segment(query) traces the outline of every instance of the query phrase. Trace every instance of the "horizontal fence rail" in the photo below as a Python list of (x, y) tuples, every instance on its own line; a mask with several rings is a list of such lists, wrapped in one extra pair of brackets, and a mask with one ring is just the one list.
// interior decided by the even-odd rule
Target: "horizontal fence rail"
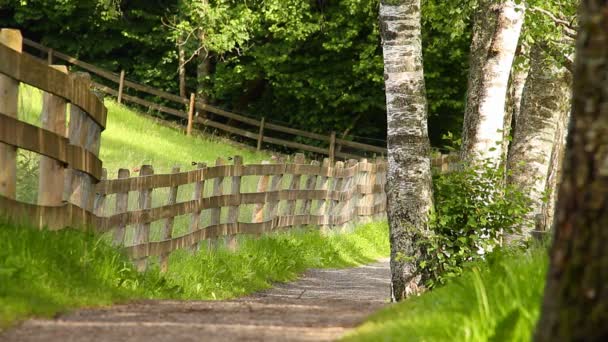
[[(257, 119), (230, 112), (202, 102), (198, 100), (194, 100), (194, 108), (190, 107), (191, 98), (183, 97), (125, 79), (124, 71), (119, 74), (100, 68), (44, 46), (29, 39), (23, 39), (25, 45), (47, 55), (48, 62), (58, 59), (83, 69), (117, 85), (113, 88), (93, 81), (92, 86), (104, 93), (118, 98), (120, 102), (124, 101), (139, 105), (176, 117), (188, 120), (188, 127), (195, 123), (210, 127), (251, 140), (255, 141), (259, 151), (264, 143), (296, 150), (304, 151), (327, 156), (332, 160), (336, 158), (349, 159), (353, 158), (357, 159), (368, 154), (386, 155), (387, 151), (385, 147), (366, 144), (349, 140), (347, 136), (338, 139), (334, 131), (325, 135), (285, 126), (267, 121), (265, 118)], [(124, 93), (127, 88), (157, 97), (179, 106), (182, 110), (159, 104)], [(276, 133), (315, 140), (328, 147), (315, 146), (289, 140), (276, 136)], [(228, 124), (207, 118), (191, 115), (195, 110), (211, 113), (229, 120)], [(233, 126), (230, 122), (238, 122), (240, 127)], [(352, 152), (344, 152), (343, 148), (348, 148)], [(241, 126), (251, 126), (250, 131)], [(269, 132), (276, 132), (274, 136)]]

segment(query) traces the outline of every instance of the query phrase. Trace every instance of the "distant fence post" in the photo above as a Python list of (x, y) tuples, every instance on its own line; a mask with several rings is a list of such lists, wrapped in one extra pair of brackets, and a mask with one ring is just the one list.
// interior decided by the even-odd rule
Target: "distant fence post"
[[(172, 238), (173, 226), (175, 217), (173, 216), (166, 219), (165, 224), (161, 233), (161, 240), (167, 240)], [(177, 203), (178, 186), (174, 186), (169, 189), (167, 205), (173, 205)], [(160, 271), (163, 273), (167, 272), (168, 268), (168, 263), (169, 253), (164, 253), (159, 257), (160, 263)], [(175, 174), (180, 172), (180, 166), (173, 166), (171, 173)]]
[[(0, 142), (0, 195), (13, 199), (16, 199), (16, 179), (17, 167), (16, 169), (17, 148)], [(16, 118), (18, 117), (18, 104), (19, 82), (5, 75), (0, 74), (0, 112), (6, 115)], [(19, 30), (7, 29), (0, 29), (0, 43), (20, 52), (22, 51), (22, 37)]]
[[(195, 183), (195, 188), (193, 194), (192, 200), (198, 204), (202, 201), (204, 186), (204, 180)], [(190, 229), (188, 231), (193, 232), (199, 229), (200, 225), (201, 211), (197, 210), (197, 211), (193, 212), (191, 216)], [(197, 169), (200, 170), (206, 168), (206, 163), (197, 163)], [(198, 250), (198, 243), (196, 243), (191, 246), (193, 252), (194, 251)]]
[[(47, 63), (50, 65), (54, 64), (53, 63), (53, 54), (54, 52), (52, 48), (49, 48), (47, 51)], [(67, 69), (67, 66), (66, 67)]]
[(258, 135), (257, 144), (257, 151), (260, 151), (262, 146), (264, 135), (264, 129), (265, 121), (265, 117), (262, 117), (260, 124)]
[[(65, 168), (62, 163), (51, 158), (40, 155), (39, 174), (38, 204), (44, 206), (57, 206), (62, 205), (65, 176)], [(66, 118), (67, 100), (44, 91), (43, 96), (42, 110), (40, 119), (41, 123), (41, 127), (62, 136), (66, 136)], [(67, 66), (52, 66), (52, 67), (66, 74), (68, 73)]]
[(331, 169), (331, 164), (329, 158), (324, 158), (322, 164), (321, 168), (322, 174), (319, 179), (319, 185), (318, 189), (326, 191), (325, 199), (319, 200), (317, 212), (317, 215), (324, 217), (324, 221), (328, 222), (327, 224), (321, 224), (321, 229), (322, 233), (329, 224), (329, 219), (328, 211), (330, 199), (330, 193), (329, 186), (331, 178), (329, 174), (332, 170)]
[(121, 69), (119, 81), (119, 86), (117, 98), (117, 101), (120, 105), (122, 102), (122, 98), (124, 89), (125, 71)]
[[(133, 245), (137, 245), (149, 243), (150, 228), (151, 224), (148, 222), (144, 223), (140, 223), (137, 225), (135, 233), (133, 237)], [(140, 191), (138, 202), (139, 210), (151, 209), (152, 199), (152, 193), (153, 189), (144, 189)], [(150, 165), (142, 165), (139, 173), (139, 177), (153, 175), (154, 173), (153, 167)], [(143, 258), (135, 261), (136, 268), (140, 271), (145, 271), (147, 264), (147, 257)]]
[[(252, 216), (252, 223), (259, 223), (264, 221), (264, 207), (265, 207), (264, 203), (256, 203), (254, 206)], [(258, 181), (256, 192), (261, 193), (266, 192), (269, 184), (270, 176), (268, 175), (261, 175)], [(262, 161), (262, 165), (268, 165), (270, 161)]]
[[(80, 146), (97, 156), (99, 156), (101, 132), (101, 127), (91, 118), (87, 114), (84, 110), (71, 103), (70, 107), (69, 138), (70, 144)], [(93, 206), (94, 196), (94, 191), (93, 178), (84, 172), (71, 169), (67, 169), (65, 178), (64, 193), (65, 198), (69, 202), (87, 210), (91, 210)], [(70, 74), (75, 81), (90, 82), (90, 74), (81, 72)]]
[(336, 226), (339, 218), (339, 212), (336, 210), (339, 204), (339, 197), (341, 193), (344, 181), (343, 177), (344, 169), (344, 163), (341, 161), (335, 163), (335, 169), (333, 174), (332, 185), (332, 198), (327, 212), (331, 215), (330, 220), (332, 227)]
[[(231, 194), (236, 196), (238, 200), (239, 204), (234, 206), (230, 206), (228, 210), (228, 219), (227, 223), (233, 224), (238, 227), (239, 214), (240, 208), (241, 176), (242, 170), (243, 160), (241, 156), (234, 156), (234, 162), (235, 174), (232, 178)], [(227, 246), (229, 250), (234, 251), (238, 248), (237, 241), (236, 232), (231, 235), (229, 230), (227, 238)]]
[(187, 129), (186, 134), (190, 137), (191, 133), (193, 125), (193, 121), (195, 106), (195, 94), (191, 92), (188, 110), (188, 118)]
[[(126, 191), (117, 193), (116, 196), (116, 201), (115, 214), (127, 213), (128, 209), (128, 202), (129, 192), (127, 189)], [(120, 246), (124, 244), (124, 240), (126, 228), (126, 224), (121, 223), (114, 231), (113, 242), (114, 246)], [(130, 177), (130, 171), (127, 169), (122, 169), (122, 168), (118, 170), (118, 179), (125, 179)]]
[(335, 151), (336, 139), (336, 135), (335, 131), (332, 131), (330, 136), (329, 153), (328, 152), (330, 161), (332, 164), (335, 160)]

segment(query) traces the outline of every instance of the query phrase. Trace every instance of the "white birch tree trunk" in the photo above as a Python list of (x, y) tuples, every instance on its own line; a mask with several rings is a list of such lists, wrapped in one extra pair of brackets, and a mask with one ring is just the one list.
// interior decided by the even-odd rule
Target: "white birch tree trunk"
[[(570, 108), (570, 73), (544, 53), (540, 45), (535, 45), (531, 50), (530, 72), (524, 90), (521, 112), (516, 125), (507, 165), (509, 171), (508, 182), (522, 189), (532, 199), (532, 210), (522, 228), (521, 234), (517, 234), (507, 237), (508, 242), (523, 240), (528, 238), (537, 225), (542, 225), (547, 218), (543, 217), (543, 199), (547, 193), (554, 193), (558, 178), (557, 174), (563, 152), (565, 129)], [(548, 219), (552, 221), (552, 214)]]
[(512, 0), (496, 3), (492, 0), (482, 0), (475, 20), (471, 50), (469, 85), (463, 128), (462, 144), (462, 157), (466, 160), (474, 160), (491, 159), (498, 165), (503, 155), (502, 144), (496, 144), (502, 139), (505, 117), (505, 105), (510, 73), (518, 43), (525, 12), (523, 6), (517, 4)]
[(430, 156), (430, 143), (428, 135), (427, 107), (422, 59), (420, 0), (382, 0), (380, 6), (380, 22), (383, 47), (388, 129), (388, 216), (390, 228), (391, 256), (391, 291), (393, 301), (398, 301), (410, 295), (418, 293), (424, 289), (423, 283), (428, 278), (419, 267), (419, 262), (424, 259), (426, 254), (416, 242), (429, 237), (428, 215), (432, 205), (432, 186)]

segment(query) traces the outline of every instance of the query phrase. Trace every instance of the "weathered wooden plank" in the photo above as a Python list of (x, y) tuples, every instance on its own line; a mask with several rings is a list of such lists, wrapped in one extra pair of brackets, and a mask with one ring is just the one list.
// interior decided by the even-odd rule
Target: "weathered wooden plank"
[[(116, 202), (115, 211), (114, 215), (126, 213), (128, 210), (128, 203), (129, 191), (124, 192), (116, 194)], [(113, 243), (116, 247), (124, 244), (124, 240), (126, 228), (126, 224), (120, 223), (114, 231), (113, 238)], [(118, 169), (118, 179), (124, 179), (129, 177), (130, 171), (127, 169)], [(105, 226), (114, 227), (107, 224)]]
[[(95, 121), (82, 109), (75, 105), (70, 105), (69, 141), (71, 145), (80, 146), (95, 156), (98, 156), (100, 147), (101, 126)], [(92, 210), (95, 195), (93, 182), (100, 178), (93, 178), (88, 174), (75, 169), (68, 169), (66, 173), (65, 189), (66, 190), (64, 195), (67, 201), (88, 210)], [(75, 82), (79, 82), (87, 85), (90, 80), (90, 75), (85, 73), (73, 73), (69, 78)]]
[(105, 127), (107, 116), (107, 111), (101, 100), (89, 90), (89, 82), (79, 79), (74, 79), (63, 73), (50, 67), (44, 62), (39, 60), (32, 56), (26, 54), (22, 54), (0, 43), (0, 59), (4, 62), (0, 64), (0, 73), (10, 77), (15, 80), (23, 82), (45, 91), (64, 98), (70, 102), (86, 111), (90, 117), (98, 123), (102, 128)]
[[(16, 198), (16, 184), (17, 166), (16, 168), (17, 148), (12, 144), (7, 144), (0, 142), (0, 195), (5, 196), (12, 199)], [(19, 82), (10, 77), (0, 74), (0, 113), (3, 113), (12, 118), (18, 118)], [(5, 29), (0, 29), (0, 46), (4, 49), (11, 50), (15, 54), (19, 54), (22, 49), (22, 38), (19, 30)], [(6, 68), (11, 68), (16, 66), (9, 64), (11, 61), (6, 61), (0, 57), (0, 73), (2, 73), (2, 65)], [(0, 131), (4, 124), (0, 123)], [(5, 126), (4, 131), (10, 128)]]
[(353, 141), (337, 138), (335, 142), (341, 145), (358, 149), (364, 151), (380, 153), (387, 155), (387, 151), (386, 147), (381, 147), (373, 145), (361, 143)]
[[(282, 139), (269, 137), (264, 137), (264, 142), (285, 147), (293, 148), (316, 153), (323, 154), (327, 154), (327, 150), (322, 148), (307, 145)], [(265, 125), (268, 127), (268, 124)]]
[[(105, 215), (105, 207), (106, 195), (102, 194), (95, 194), (95, 196), (93, 208), (93, 212), (96, 216), (100, 217), (104, 217)], [(104, 167), (104, 169), (102, 169), (102, 174), (101, 178), (102, 180), (107, 178), (107, 171)], [(62, 194), (63, 188), (61, 188), (59, 192), (60, 196)], [(63, 181), (64, 180), (62, 178), (61, 181)], [(62, 183), (62, 187), (63, 186), (63, 182)]]
[[(323, 199), (319, 199), (318, 203), (317, 216), (328, 216), (329, 214), (330, 200), (327, 196)], [(327, 194), (329, 191), (329, 185), (331, 179), (327, 176), (322, 174), (319, 178), (319, 183), (318, 190), (325, 191)], [(330, 169), (331, 165), (331, 162), (329, 158), (324, 158), (321, 168), (324, 169)], [(324, 227), (321, 228), (324, 230)]]
[[(254, 205), (252, 216), (252, 222), (257, 223), (264, 221), (264, 207), (265, 207), (264, 203), (258, 203)], [(256, 191), (259, 193), (265, 193), (268, 189), (269, 182), (271, 177), (264, 175), (259, 178)], [(262, 164), (269, 164), (269, 161), (263, 161)]]
[(195, 110), (194, 106), (195, 100), (195, 94), (191, 92), (190, 97), (190, 101), (188, 107), (188, 120), (187, 124), (186, 135), (190, 136), (192, 131), (194, 114)]
[[(312, 199), (306, 199), (303, 204), (299, 213), (300, 214), (312, 215)], [(309, 191), (315, 190), (318, 176), (314, 175), (309, 175), (306, 182), (305, 189)], [(311, 164), (313, 166), (319, 168), (320, 164), (318, 161), (312, 161)]]
[[(330, 216), (337, 216), (340, 214), (336, 209), (340, 201), (336, 199), (332, 199), (329, 204), (329, 208), (328, 211)], [(334, 178), (332, 181), (332, 190), (333, 192), (337, 192), (342, 191), (344, 180), (343, 178)], [(344, 162), (338, 161), (340, 162), (336, 162), (336, 173), (343, 173), (344, 166)]]
[(103, 234), (106, 230), (102, 220), (89, 211), (69, 203), (65, 203), (60, 206), (41, 206), (20, 202), (1, 195), (0, 196), (0, 214), (4, 217), (12, 221), (26, 223), (34, 227), (43, 228), (45, 227), (51, 230), (58, 230), (69, 227), (86, 231), (92, 231)]
[[(293, 174), (290, 182), (289, 189), (292, 190), (300, 190), (301, 175), (297, 174)], [(295, 214), (296, 204), (297, 206), (297, 202), (294, 198), (294, 200), (288, 200), (286, 204), (285, 215), (289, 215), (291, 216)], [(294, 164), (298, 166), (305, 163), (305, 156), (301, 153), (295, 154)]]
[(102, 163), (93, 153), (88, 151), (83, 147), (71, 144), (69, 139), (47, 130), (19, 121), (0, 112), (0, 142), (34, 152), (54, 159), (75, 169), (86, 173), (98, 180), (101, 175)]
[[(266, 199), (268, 216), (270, 219), (274, 219), (278, 214), (279, 204), (280, 204), (279, 200), (274, 200)], [(272, 178), (270, 186), (270, 192), (278, 192), (282, 189), (283, 172), (275, 174)], [(280, 166), (284, 168), (285, 164), (283, 160), (277, 157), (273, 157), (272, 162), (276, 164), (272, 166)]]

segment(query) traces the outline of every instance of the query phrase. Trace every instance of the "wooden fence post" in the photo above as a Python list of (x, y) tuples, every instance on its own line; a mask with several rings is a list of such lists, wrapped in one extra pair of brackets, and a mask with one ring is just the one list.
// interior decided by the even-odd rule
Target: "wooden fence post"
[[(166, 219), (165, 224), (161, 233), (161, 240), (167, 240), (172, 238), (172, 235), (175, 217), (173, 216)], [(176, 204), (177, 200), (178, 190), (178, 186), (170, 187), (168, 196), (167, 205), (172, 205)], [(168, 268), (168, 263), (169, 253), (164, 253), (159, 257), (160, 265), (160, 271), (163, 273), (167, 272)], [(180, 172), (180, 166), (173, 166), (171, 173), (175, 174)]]
[[(124, 213), (128, 211), (128, 203), (129, 191), (118, 193), (116, 195), (116, 201), (115, 214), (119, 214)], [(113, 242), (114, 246), (119, 246), (124, 244), (125, 230), (126, 232), (126, 225), (121, 223), (114, 231)], [(118, 170), (118, 179), (125, 179), (130, 177), (130, 171), (127, 169), (122, 169), (122, 168)]]
[[(223, 192), (224, 177), (218, 177), (213, 180), (212, 197), (222, 196)], [(221, 207), (213, 208), (209, 209), (210, 225), (211, 226), (219, 225), (221, 221)], [(209, 240), (208, 245), (209, 251), (217, 247), (217, 239), (215, 240)], [(226, 164), (222, 158), (217, 158), (215, 166), (220, 166)]]
[[(300, 189), (301, 175), (295, 173), (298, 172), (298, 164), (304, 164), (305, 160), (304, 154), (300, 153), (296, 153), (294, 160), (294, 164), (296, 165), (294, 169), (294, 174), (292, 174), (292, 178), (289, 186), (289, 190), (295, 191)], [(285, 215), (290, 216), (295, 215), (295, 211), (297, 204), (297, 200), (295, 199), (293, 200), (288, 200), (286, 207)], [(295, 195), (291, 198), (298, 198)]]
[[(82, 109), (72, 104), (70, 108), (69, 137), (70, 144), (81, 146), (96, 156), (99, 155), (101, 131), (101, 127)], [(67, 201), (80, 207), (87, 210), (91, 210), (93, 205), (94, 197), (94, 187), (92, 179), (89, 175), (83, 172), (67, 168), (64, 195)], [(87, 73), (79, 73), (70, 74), (74, 80), (78, 80), (86, 82), (90, 82), (90, 75)]]
[[(40, 155), (38, 204), (44, 206), (57, 206), (62, 205), (65, 176), (65, 168), (63, 164), (51, 158)], [(41, 116), (41, 127), (62, 136), (66, 136), (66, 117), (67, 101), (60, 97), (44, 92)], [(68, 74), (67, 66), (51, 66), (54, 68), (66, 74)]]
[[(105, 215), (105, 207), (106, 195), (104, 194), (96, 194), (95, 196), (93, 212), (96, 216), (100, 217), (104, 217)], [(106, 180), (107, 178), (107, 169), (103, 168), (102, 171), (101, 180)], [(63, 187), (60, 192), (59, 190), (59, 195), (63, 194), (62, 193)], [(61, 180), (63, 181), (62, 177)]]
[[(133, 245), (136, 245), (149, 243), (150, 229), (151, 223), (138, 223), (133, 239)], [(138, 204), (140, 210), (150, 209), (152, 200), (152, 193), (153, 189), (143, 189), (145, 190), (140, 190)], [(139, 175), (140, 177), (147, 176), (155, 174), (154, 173), (153, 167), (150, 165), (143, 165), (140, 170)], [(147, 257), (143, 258), (135, 261), (136, 268), (140, 271), (145, 271), (147, 264)]]
[[(264, 203), (255, 203), (252, 214), (252, 223), (259, 223), (264, 221), (264, 207), (265, 207)], [(266, 192), (269, 184), (270, 176), (268, 175), (263, 175), (259, 178), (256, 192), (261, 193)], [(268, 165), (270, 161), (262, 161), (262, 165)]]
[(335, 131), (332, 131), (330, 136), (329, 153), (329, 158), (332, 164), (335, 160), (335, 151), (336, 139), (336, 135)]
[(119, 87), (118, 91), (117, 100), (118, 104), (120, 104), (122, 103), (122, 99), (124, 88), (125, 75), (125, 71), (123, 70), (121, 70), (119, 80)]
[(191, 92), (188, 110), (188, 120), (186, 134), (190, 137), (191, 133), (193, 125), (194, 114), (195, 106), (195, 94)]
[[(269, 219), (274, 219), (278, 214), (278, 210), (280, 201), (269, 201), (267, 204), (267, 211)], [(283, 174), (277, 174), (272, 177), (270, 188), (270, 191), (274, 192), (275, 191), (280, 191), (282, 186)], [(281, 158), (273, 157), (273, 163), (284, 164), (284, 160)]]
[[(331, 178), (329, 173), (332, 172), (331, 165), (332, 165), (329, 158), (324, 158), (322, 164), (321, 168), (323, 175), (319, 179), (319, 190), (324, 190), (327, 192), (324, 200), (319, 200), (317, 212), (317, 215), (323, 216), (327, 224), (321, 224), (321, 231), (325, 232), (327, 227), (329, 224), (329, 219), (328, 210), (330, 201), (329, 186)], [(323, 173), (327, 173), (326, 175)]]
[[(333, 175), (332, 184), (332, 197), (339, 196), (342, 190), (343, 186), (344, 180), (342, 176), (344, 172), (344, 163), (341, 161), (335, 163), (335, 171)], [(336, 226), (336, 222), (338, 222), (339, 217), (339, 213), (336, 209), (340, 201), (336, 199), (332, 199), (328, 210), (330, 214), (330, 221), (332, 227)], [(340, 178), (337, 177), (340, 176)]]
[[(305, 200), (300, 210), (300, 213), (306, 215), (312, 215), (312, 200), (308, 199), (306, 200)], [(315, 175), (308, 175), (308, 177), (306, 181), (305, 188), (307, 190), (314, 190), (316, 186), (317, 180), (317, 176)], [(317, 161), (313, 161), (312, 160), (311, 165), (316, 166), (320, 166), (320, 163)]]
[[(241, 156), (234, 156), (233, 160), (235, 169), (235, 174), (232, 178), (231, 195), (237, 195), (239, 203), (239, 205), (234, 206), (230, 206), (228, 210), (228, 214), (227, 223), (232, 224), (236, 224), (238, 228), (238, 226), (240, 203), (241, 175), (242, 171), (243, 160)], [(237, 249), (238, 245), (236, 234), (228, 234), (227, 239), (227, 246), (229, 250), (234, 251)]]
[(262, 117), (260, 124), (258, 136), (257, 145), (257, 151), (259, 151), (261, 150), (264, 136), (264, 129), (265, 121), (265, 117)]
[[(195, 188), (193, 194), (192, 200), (199, 203), (202, 201), (204, 186), (204, 179), (195, 184)], [(200, 223), (201, 211), (192, 212), (190, 226), (189, 232), (194, 232), (200, 228)], [(197, 169), (200, 170), (206, 168), (206, 163), (197, 163)], [(198, 243), (194, 243), (191, 247), (192, 247), (192, 251), (198, 250)]]
[[(53, 56), (54, 52), (52, 48), (49, 48), (47, 52), (47, 63), (50, 65), (54, 64), (53, 63)], [(67, 66), (66, 67), (67, 69)]]
[[(0, 195), (13, 199), (16, 197), (16, 169), (17, 148), (0, 142)], [(16, 118), (18, 117), (18, 106), (19, 82), (5, 75), (0, 74), (0, 113)], [(19, 30), (9, 29), (0, 29), (0, 44), (3, 44), (14, 50), (22, 52), (22, 37)]]

